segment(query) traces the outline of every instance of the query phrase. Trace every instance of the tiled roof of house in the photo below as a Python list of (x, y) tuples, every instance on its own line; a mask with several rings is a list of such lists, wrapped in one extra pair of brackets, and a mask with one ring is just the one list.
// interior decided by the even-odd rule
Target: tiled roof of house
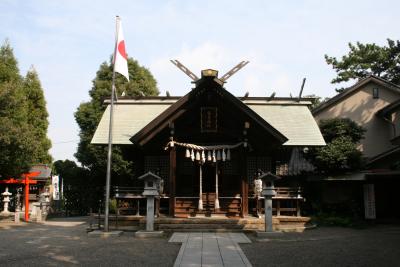
[(400, 94), (400, 86), (399, 86), (379, 77), (372, 75), (371, 75), (367, 77), (363, 79), (362, 79), (352, 86), (348, 88), (347, 88), (342, 92), (333, 97), (320, 105), (313, 110), (312, 113), (314, 116), (318, 114), (327, 108), (337, 103), (341, 100), (362, 88), (362, 86), (370, 82), (374, 82), (383, 86), (388, 89), (392, 91)]

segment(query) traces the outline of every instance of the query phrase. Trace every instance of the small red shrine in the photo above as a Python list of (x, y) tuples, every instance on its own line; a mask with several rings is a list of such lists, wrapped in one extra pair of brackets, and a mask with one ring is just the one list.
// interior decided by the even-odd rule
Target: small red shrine
[(31, 168), (31, 170), (27, 173), (22, 174), (20, 179), (11, 178), (2, 180), (0, 180), (0, 184), (10, 185), (14, 185), (15, 189), (24, 184), (24, 216), (25, 221), (29, 221), (29, 204), (33, 201), (37, 201), (37, 196), (40, 190), (43, 190), (44, 186), (46, 182), (49, 178), (51, 173), (51, 168), (46, 165), (36, 165)]

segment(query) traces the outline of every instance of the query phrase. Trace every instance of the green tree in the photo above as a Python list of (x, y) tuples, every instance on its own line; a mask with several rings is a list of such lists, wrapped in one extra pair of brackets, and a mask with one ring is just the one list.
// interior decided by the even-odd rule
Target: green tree
[[(348, 44), (350, 49), (349, 53), (345, 55), (339, 60), (335, 57), (331, 57), (325, 54), (325, 59), (328, 65), (331, 65), (338, 75), (330, 82), (335, 83), (339, 83), (348, 81), (352, 79), (356, 79), (358, 80), (366, 77), (371, 74), (380, 77), (396, 84), (400, 84), (400, 40), (395, 41), (387, 38), (387, 46), (379, 46), (374, 43), (370, 44), (363, 44), (358, 41), (355, 45), (351, 43)], [(343, 90), (343, 88), (335, 89), (339, 92)]]
[(309, 155), (312, 162), (317, 168), (319, 171), (332, 174), (339, 173), (346, 171), (355, 170), (361, 168), (363, 163), (362, 154), (357, 148), (357, 143), (364, 137), (365, 129), (358, 125), (352, 120), (346, 118), (342, 119), (336, 118), (334, 119), (321, 120), (319, 125), (322, 134), (327, 144), (327, 145), (323, 147), (311, 149)]
[[(105, 99), (109, 99), (111, 94), (112, 76), (112, 65), (111, 61), (102, 63), (93, 82), (92, 89), (88, 92), (92, 100), (81, 104), (75, 114), (75, 118), (80, 128), (80, 142), (75, 156), (83, 165), (91, 171), (91, 175), (93, 175), (104, 184), (103, 177), (105, 177), (107, 154), (107, 146), (91, 145), (90, 142), (106, 107), (103, 102)], [(156, 81), (153, 77), (149, 70), (139, 65), (137, 61), (133, 60), (132, 58), (128, 58), (128, 66), (130, 78), (129, 83), (122, 75), (116, 74), (116, 86), (119, 96), (125, 91), (125, 96), (129, 97), (144, 95), (156, 95), (159, 93), (156, 85)], [(112, 171), (120, 177), (132, 177), (133, 173), (133, 163), (132, 156), (128, 148), (123, 146), (113, 145), (113, 158)]]
[(358, 143), (364, 136), (366, 130), (355, 122), (348, 118), (336, 118), (330, 119), (321, 120), (319, 124), (320, 129), (325, 141), (328, 143), (330, 143), (334, 140), (341, 137), (345, 137), (349, 139), (352, 143)]
[(46, 103), (43, 90), (36, 70), (32, 67), (27, 73), (23, 83), (24, 93), (26, 97), (28, 111), (27, 118), (28, 122), (31, 126), (31, 129), (36, 137), (36, 148), (34, 152), (33, 159), (33, 163), (45, 163), (49, 164), (52, 162), (52, 158), (48, 151), (51, 147), (51, 141), (47, 138), (48, 122), (48, 113), (46, 107)]
[(58, 160), (53, 163), (53, 173), (57, 174), (62, 179), (63, 187), (63, 191), (64, 205), (68, 215), (86, 215), (90, 210), (90, 208), (96, 208), (99, 203), (98, 202), (97, 196), (100, 195), (103, 187), (98, 185), (99, 184), (94, 177), (90, 175), (90, 171), (77, 165), (74, 161), (66, 160)]
[(315, 94), (311, 94), (309, 95), (305, 95), (304, 98), (311, 98), (311, 105), (309, 107), (310, 110), (312, 110), (320, 105), (325, 102), (329, 100), (329, 98), (327, 97), (324, 98), (316, 95)]
[(13, 51), (7, 39), (0, 48), (0, 152), (0, 174), (4, 179), (11, 176), (18, 177), (23, 172), (27, 171), (34, 160), (35, 149), (37, 146), (37, 139), (32, 130), (27, 118), (29, 112), (27, 100), (24, 90), (23, 80), (20, 75), (16, 58), (14, 56)]
[(19, 82), (21, 81), (21, 77), (19, 73), (19, 70), (17, 60), (14, 55), (13, 50), (8, 40), (6, 40), (3, 44), (0, 49), (0, 83), (11, 82)]

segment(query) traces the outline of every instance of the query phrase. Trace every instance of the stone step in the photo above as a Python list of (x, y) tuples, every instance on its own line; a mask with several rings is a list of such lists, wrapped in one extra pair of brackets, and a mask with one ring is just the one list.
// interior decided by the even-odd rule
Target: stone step
[(202, 225), (196, 224), (158, 224), (158, 229), (161, 230), (175, 230), (180, 229), (178, 230), (185, 229), (243, 229), (244, 227), (243, 225), (231, 224), (200, 224)]
[[(234, 232), (239, 232), (248, 231), (245, 229), (222, 229), (224, 228), (218, 229), (204, 229), (198, 228), (200, 229), (165, 229), (162, 231), (169, 232), (220, 232), (222, 233), (227, 232), (225, 233)], [(248, 230), (251, 231), (253, 230)]]

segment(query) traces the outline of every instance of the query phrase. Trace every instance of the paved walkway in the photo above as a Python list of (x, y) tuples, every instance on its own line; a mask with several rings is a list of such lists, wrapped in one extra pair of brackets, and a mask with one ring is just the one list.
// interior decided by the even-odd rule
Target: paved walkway
[(240, 266), (252, 266), (246, 257), (238, 244), (239, 243), (252, 243), (243, 233), (174, 233), (168, 242), (177, 242), (182, 243), (180, 250), (175, 262), (174, 266), (180, 266), (184, 267), (189, 266), (193, 267), (202, 266), (227, 266), (231, 267)]

